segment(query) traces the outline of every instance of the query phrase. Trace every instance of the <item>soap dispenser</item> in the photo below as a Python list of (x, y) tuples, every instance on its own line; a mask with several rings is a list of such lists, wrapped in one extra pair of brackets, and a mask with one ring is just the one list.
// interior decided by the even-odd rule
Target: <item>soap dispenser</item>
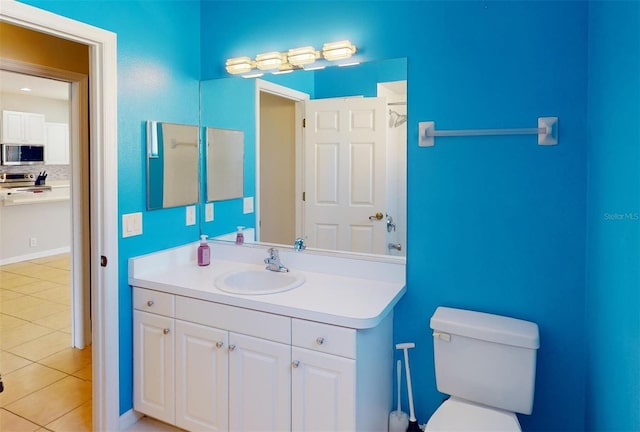
[(201, 238), (197, 253), (198, 257), (198, 266), (208, 266), (210, 263), (210, 248), (207, 242), (207, 235), (201, 235), (200, 238)]
[(244, 236), (243, 232), (244, 226), (238, 226), (237, 229), (237, 231), (235, 243), (239, 245), (242, 245), (244, 242)]

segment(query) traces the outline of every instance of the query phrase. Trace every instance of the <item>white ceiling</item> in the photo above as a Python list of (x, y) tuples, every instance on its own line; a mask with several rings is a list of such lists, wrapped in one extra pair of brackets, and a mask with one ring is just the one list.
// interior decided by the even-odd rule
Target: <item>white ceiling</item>
[[(40, 97), (63, 100), (69, 100), (69, 83), (55, 80), (38, 77), (0, 70), (0, 93), (21, 94), (19, 95)], [(30, 92), (20, 91), (24, 86), (33, 89)]]

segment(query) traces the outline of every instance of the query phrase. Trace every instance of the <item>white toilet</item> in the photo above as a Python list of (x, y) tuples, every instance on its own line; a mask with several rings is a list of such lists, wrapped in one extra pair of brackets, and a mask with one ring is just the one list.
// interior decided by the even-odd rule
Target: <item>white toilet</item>
[(472, 311), (443, 307), (438, 307), (431, 319), (430, 326), (433, 330), (435, 368), (438, 391), (452, 396), (436, 410), (427, 423), (425, 431), (522, 431), (515, 413), (530, 414), (533, 406), (537, 350), (539, 346), (538, 324), (512, 318)]

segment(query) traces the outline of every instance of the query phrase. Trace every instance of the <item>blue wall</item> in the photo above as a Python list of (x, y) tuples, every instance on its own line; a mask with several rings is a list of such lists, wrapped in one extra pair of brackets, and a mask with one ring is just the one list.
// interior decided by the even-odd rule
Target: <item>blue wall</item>
[(146, 146), (144, 142), (146, 119), (197, 125), (199, 120), (200, 36), (200, 3), (195, 1), (61, 1), (29, 0), (24, 2), (43, 9), (117, 33), (118, 87), (118, 125), (118, 164), (118, 185), (119, 215), (143, 211), (143, 235), (119, 240), (120, 374), (120, 410), (122, 414), (132, 407), (132, 312), (131, 290), (127, 282), (127, 261), (130, 257), (198, 240), (199, 226), (185, 227), (185, 207), (146, 212), (146, 173), (145, 168)]
[(589, 355), (587, 405), (587, 425), (590, 430), (640, 431), (640, 1), (622, 2), (593, 2), (589, 9), (589, 146), (588, 267), (587, 314), (586, 327), (589, 343)]
[[(580, 430), (584, 428), (585, 358), (584, 324), (586, 172), (587, 3), (574, 2), (241, 2), (202, 2), (202, 75), (207, 78), (222, 77), (225, 58), (308, 45), (320, 46), (324, 42), (350, 38), (358, 46), (363, 60), (408, 57), (409, 101), (409, 194), (408, 293), (396, 309), (395, 342), (416, 341), (416, 349), (411, 353), (417, 415), (424, 422), (443, 399), (435, 388), (429, 318), (438, 305), (455, 306), (513, 316), (538, 322), (541, 332), (536, 395), (533, 416), (520, 416), (525, 430)], [(547, 148), (537, 146), (535, 137), (465, 138), (437, 139), (435, 148), (417, 148), (417, 121), (436, 120), (438, 128), (533, 127), (538, 116), (560, 117), (560, 146)], [(227, 22), (234, 22), (234, 31), (228, 31)]]

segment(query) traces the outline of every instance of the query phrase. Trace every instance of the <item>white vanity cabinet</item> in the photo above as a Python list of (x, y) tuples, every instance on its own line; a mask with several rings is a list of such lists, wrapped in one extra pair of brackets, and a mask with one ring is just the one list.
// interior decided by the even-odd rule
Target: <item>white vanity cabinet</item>
[(176, 382), (175, 403), (175, 424), (183, 429), (192, 430), (228, 431), (228, 332), (218, 329), (187, 322), (176, 320), (176, 345), (175, 378)]
[(375, 328), (358, 330), (141, 288), (134, 287), (134, 408), (140, 412), (188, 430), (248, 431), (386, 431), (390, 404), (393, 349), (391, 312)]
[(169, 423), (175, 423), (175, 381), (174, 376), (175, 366), (174, 362), (175, 352), (173, 309), (173, 296), (165, 293), (143, 290), (134, 292), (134, 311), (133, 315), (134, 325), (134, 403), (136, 409), (150, 416)]
[(45, 116), (42, 114), (4, 110), (2, 112), (2, 142), (14, 144), (39, 144), (41, 145), (45, 143)]
[(170, 423), (174, 423), (174, 354), (173, 319), (140, 311), (134, 311), (134, 323), (136, 344), (134, 351), (136, 384), (135, 399), (135, 404), (140, 411), (163, 421)]
[(388, 377), (392, 369), (392, 314), (390, 314), (375, 328), (359, 330), (298, 319), (292, 319), (292, 421), (292, 431), (385, 431), (387, 426), (391, 385)]

